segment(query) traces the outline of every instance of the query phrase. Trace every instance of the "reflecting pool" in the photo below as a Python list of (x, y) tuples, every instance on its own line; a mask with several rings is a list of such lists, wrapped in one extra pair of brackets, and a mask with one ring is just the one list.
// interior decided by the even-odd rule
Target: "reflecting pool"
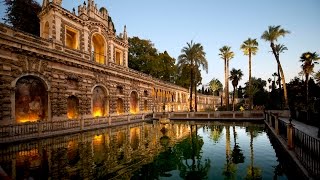
[(37, 140), (30, 142), (4, 145), (0, 145), (0, 165), (2, 176), (6, 175), (12, 179), (23, 179), (31, 177), (35, 179), (161, 179), (287, 179), (285, 166), (279, 162), (275, 151), (265, 130), (265, 125), (261, 123), (237, 122), (216, 122), (173, 121), (169, 124), (160, 124), (156, 121), (114, 127), (46, 139)]

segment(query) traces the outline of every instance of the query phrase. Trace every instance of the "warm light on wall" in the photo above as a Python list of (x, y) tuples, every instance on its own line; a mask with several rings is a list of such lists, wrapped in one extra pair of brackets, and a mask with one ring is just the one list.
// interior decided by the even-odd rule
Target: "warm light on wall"
[(73, 110), (69, 110), (67, 113), (68, 120), (69, 119), (74, 119), (78, 117), (78, 113), (77, 112)]
[(95, 61), (101, 64), (105, 64), (105, 45), (104, 40), (102, 36), (98, 34), (94, 34), (96, 35), (93, 35), (92, 40), (92, 50), (94, 54), (94, 57)]
[(137, 113), (136, 109), (130, 109), (130, 113), (132, 114), (136, 114)]
[(33, 122), (37, 122), (39, 119), (39, 115), (35, 113), (32, 113), (28, 114), (28, 115), (17, 118), (17, 122), (20, 123)]
[(66, 27), (66, 32), (65, 43), (66, 47), (74, 49), (78, 49), (79, 40), (78, 39), (78, 33), (79, 33), (78, 31), (67, 26)]
[(95, 117), (101, 117), (103, 113), (102, 112), (101, 108), (94, 108), (93, 115)]

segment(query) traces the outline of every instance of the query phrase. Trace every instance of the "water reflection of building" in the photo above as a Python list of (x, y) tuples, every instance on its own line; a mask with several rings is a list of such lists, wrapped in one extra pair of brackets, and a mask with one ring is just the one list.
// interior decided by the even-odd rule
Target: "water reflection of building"
[[(85, 179), (83, 178), (102, 177), (107, 178), (121, 176), (130, 176), (130, 173), (143, 165), (152, 161), (154, 156), (158, 155), (164, 148), (160, 143), (160, 139), (163, 135), (161, 130), (164, 126), (156, 122), (152, 123), (145, 123), (141, 123), (128, 125), (94, 131), (90, 131), (66, 136), (40, 140), (33, 142), (0, 147), (0, 165), (12, 179), (20, 179), (29, 176), (45, 178), (51, 177), (54, 179), (68, 178)], [(169, 146), (189, 136), (191, 126), (182, 124), (168, 124), (164, 127), (168, 130), (166, 134), (170, 139)]]
[[(128, 68), (128, 38), (125, 25), (121, 33), (117, 35), (112, 19), (105, 8), (98, 9), (93, 0), (89, 0), (82, 5), (78, 6), (78, 11), (71, 12), (61, 7), (62, 0), (44, 0), (40, 14), (40, 37), (31, 36), (0, 23), (0, 48), (1, 54), (0, 67), (0, 125), (4, 125), (27, 122), (44, 121), (52, 121), (72, 119), (87, 119), (95, 117), (107, 117), (112, 115), (146, 113), (163, 111), (163, 104), (166, 111), (188, 111), (188, 89), (164, 82)], [(197, 102), (200, 111), (212, 105), (212, 97), (199, 94)]]

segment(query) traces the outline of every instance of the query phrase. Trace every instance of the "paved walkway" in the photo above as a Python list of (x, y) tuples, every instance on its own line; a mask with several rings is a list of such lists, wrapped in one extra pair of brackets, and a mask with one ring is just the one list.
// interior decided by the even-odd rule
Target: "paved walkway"
[[(303, 132), (309, 135), (310, 136), (320, 140), (320, 138), (317, 137), (319, 128), (314, 126), (308, 125), (299, 121), (293, 119), (292, 122), (292, 123), (294, 126), (294, 127)], [(287, 118), (279, 117), (279, 119), (287, 123), (289, 123), (289, 118)]]

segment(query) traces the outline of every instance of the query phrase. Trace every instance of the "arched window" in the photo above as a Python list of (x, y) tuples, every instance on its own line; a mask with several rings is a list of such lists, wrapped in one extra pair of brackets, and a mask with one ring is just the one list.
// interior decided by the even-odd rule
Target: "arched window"
[(123, 114), (124, 112), (123, 100), (120, 98), (118, 98), (117, 101), (117, 107), (116, 111), (117, 109), (117, 114)]
[(16, 82), (15, 93), (15, 114), (16, 122), (32, 122), (46, 119), (48, 115), (48, 98), (47, 91), (45, 85), (42, 81), (42, 80), (36, 77), (32, 76), (25, 76), (21, 78)]
[(92, 37), (92, 56), (94, 61), (100, 63), (100, 64), (104, 64), (106, 63), (105, 60), (106, 59), (105, 54), (105, 42), (103, 37), (99, 34), (94, 34)]
[(134, 114), (138, 112), (139, 111), (138, 100), (138, 95), (136, 91), (132, 91), (130, 97), (130, 112)]
[(73, 96), (69, 96), (67, 100), (67, 115), (68, 119), (75, 119), (79, 117), (79, 101), (77, 97), (72, 95)]
[(93, 107), (93, 116), (95, 117), (106, 116), (108, 113), (108, 108), (109, 104), (107, 99), (107, 95), (105, 91), (102, 87), (97, 86), (97, 87), (94, 88), (93, 93), (92, 103)]

